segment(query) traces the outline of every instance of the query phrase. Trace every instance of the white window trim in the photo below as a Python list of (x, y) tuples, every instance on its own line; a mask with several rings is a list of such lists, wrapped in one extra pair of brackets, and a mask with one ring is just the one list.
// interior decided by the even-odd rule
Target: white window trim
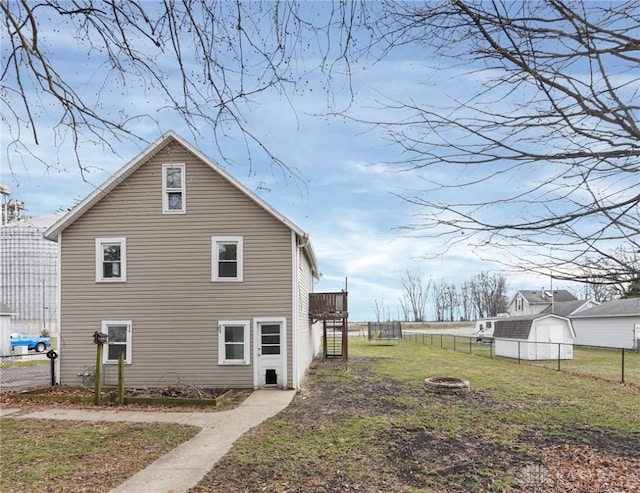
[[(211, 246), (211, 257), (212, 261), (211, 272), (211, 278), (212, 282), (243, 282), (243, 236), (213, 236)], [(218, 266), (218, 243), (237, 243), (237, 276), (232, 278), (230, 277), (221, 277), (218, 275), (219, 271)]]
[[(241, 321), (219, 321), (218, 326), (218, 365), (250, 365), (250, 321), (246, 320)], [(244, 352), (242, 360), (226, 360), (225, 357), (226, 352), (225, 347), (224, 333), (223, 328), (226, 326), (233, 326), (243, 326), (244, 330)]]
[[(96, 282), (104, 282), (108, 283), (117, 282), (127, 282), (127, 270), (126, 237), (104, 237), (95, 239), (95, 266)], [(121, 248), (120, 271), (121, 275), (118, 277), (107, 278), (103, 277), (103, 261), (104, 263), (103, 248), (103, 244), (112, 244), (115, 243), (119, 243)]]
[[(186, 167), (184, 163), (167, 163), (162, 165), (162, 191), (163, 195), (162, 199), (163, 205), (163, 214), (186, 214)], [(169, 168), (181, 168), (181, 188), (167, 188), (166, 179), (166, 170)], [(169, 192), (180, 192), (182, 195), (182, 208), (178, 210), (170, 209), (169, 206), (169, 202), (168, 198)]]
[[(132, 320), (120, 321), (108, 320), (110, 321), (102, 321), (101, 325), (101, 329), (102, 333), (108, 334), (108, 326), (113, 325), (127, 325), (127, 338), (124, 364), (131, 364), (132, 360)], [(118, 364), (118, 360), (108, 360), (108, 348), (104, 347), (103, 350), (102, 359), (102, 363), (110, 365), (113, 364)], [(109, 346), (107, 342), (106, 346)]]

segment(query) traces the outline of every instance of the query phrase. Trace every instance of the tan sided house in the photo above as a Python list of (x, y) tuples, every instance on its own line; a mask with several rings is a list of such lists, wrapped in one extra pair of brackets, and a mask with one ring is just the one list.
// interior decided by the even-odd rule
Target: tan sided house
[(173, 132), (167, 132), (45, 232), (47, 238), (58, 242), (60, 253), (60, 278), (59, 315), (60, 339), (59, 380), (62, 385), (76, 385), (94, 371), (96, 360), (95, 331), (109, 334), (102, 361), (104, 384), (116, 384), (118, 354), (125, 354), (125, 386), (162, 386), (178, 382), (212, 388), (297, 388), (308, 365), (319, 350), (321, 340), (320, 325), (310, 323), (309, 300), (314, 278), (318, 277), (316, 259), (307, 234), (238, 182), (214, 162)]

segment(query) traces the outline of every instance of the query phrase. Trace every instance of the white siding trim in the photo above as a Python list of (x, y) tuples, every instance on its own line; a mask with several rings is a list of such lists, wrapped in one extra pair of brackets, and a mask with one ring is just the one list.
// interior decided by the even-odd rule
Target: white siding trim
[(300, 307), (299, 290), (300, 286), (299, 259), (300, 252), (297, 243), (297, 235), (292, 230), (291, 234), (292, 266), (292, 291), (291, 315), (292, 325), (291, 331), (292, 337), (292, 378), (291, 382), (293, 389), (299, 388), (300, 370), (300, 349), (298, 336), (298, 332), (300, 324)]
[[(57, 266), (57, 293), (56, 300), (57, 308), (56, 306), (57, 316), (56, 314), (58, 333), (58, 346), (57, 351), (59, 356), (63, 352), (62, 348), (63, 344), (61, 319), (62, 319), (61, 301), (62, 297), (62, 268), (61, 270), (62, 262), (62, 247), (63, 233), (59, 232), (57, 236), (58, 249), (58, 253), (56, 262)], [(56, 385), (59, 385), (61, 376), (60, 361), (60, 356), (54, 360)]]

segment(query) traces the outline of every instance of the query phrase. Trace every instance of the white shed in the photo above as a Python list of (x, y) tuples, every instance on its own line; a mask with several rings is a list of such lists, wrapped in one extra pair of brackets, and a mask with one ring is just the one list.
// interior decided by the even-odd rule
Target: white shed
[(529, 360), (573, 359), (573, 344), (575, 335), (571, 322), (568, 318), (552, 314), (518, 317), (510, 317), (506, 319), (496, 321), (494, 333), (495, 351), (496, 356)]
[(572, 324), (576, 334), (575, 344), (580, 345), (636, 349), (640, 349), (640, 298), (631, 298), (610, 301), (571, 316)]

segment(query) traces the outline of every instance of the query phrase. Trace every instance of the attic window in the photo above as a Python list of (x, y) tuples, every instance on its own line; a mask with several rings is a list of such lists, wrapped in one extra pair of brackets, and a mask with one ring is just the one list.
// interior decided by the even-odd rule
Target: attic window
[(185, 213), (185, 164), (163, 164), (163, 213), (168, 214)]

